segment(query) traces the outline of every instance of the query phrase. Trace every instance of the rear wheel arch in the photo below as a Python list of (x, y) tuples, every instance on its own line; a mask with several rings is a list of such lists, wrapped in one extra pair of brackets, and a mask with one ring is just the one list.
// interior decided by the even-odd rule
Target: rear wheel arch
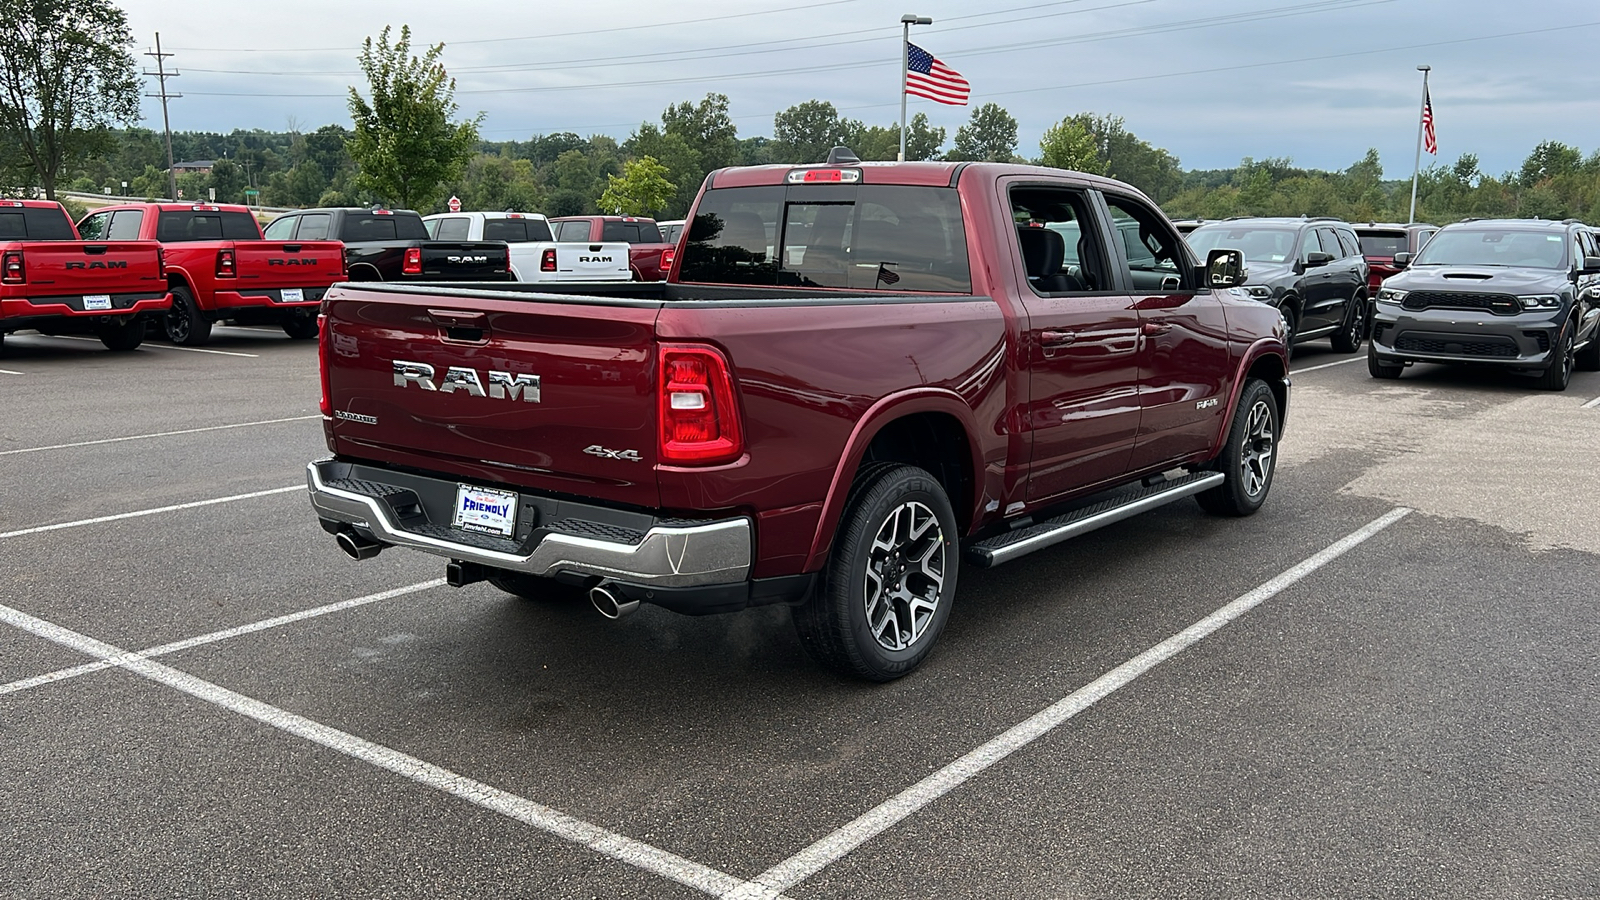
[(348, 280), (352, 282), (380, 282), (384, 280), (376, 268), (368, 264), (356, 264), (349, 267), (348, 272)]
[(923, 469), (940, 482), (950, 500), (959, 528), (965, 530), (975, 519), (981, 491), (981, 452), (974, 438), (975, 424), (970, 408), (956, 395), (940, 389), (882, 399), (860, 422), (840, 458), (818, 525), (805, 571), (812, 571), (824, 564), (855, 483), (864, 473), (885, 463), (911, 465)]

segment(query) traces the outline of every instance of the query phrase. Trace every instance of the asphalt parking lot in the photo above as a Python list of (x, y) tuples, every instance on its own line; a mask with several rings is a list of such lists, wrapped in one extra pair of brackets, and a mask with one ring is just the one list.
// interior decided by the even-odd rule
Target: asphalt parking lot
[(1599, 373), (1578, 373), (1567, 393), (1548, 394), (1500, 373), (1417, 366), (1398, 381), (1372, 381), (1360, 359), (1302, 347), (1274, 493), (1256, 517), (1224, 522), (1182, 502), (989, 572), (967, 569), (941, 646), (913, 676), (883, 687), (838, 680), (806, 659), (781, 608), (694, 619), (649, 607), (620, 622), (603, 621), (582, 599), (516, 600), (485, 584), (451, 590), (435, 557), (395, 552), (354, 564), (317, 525), (303, 494), (303, 465), (322, 453), (315, 347), (267, 329), (220, 328), (204, 352), (155, 344), (126, 355), (72, 337), (10, 336), (0, 368), (0, 897), (1078, 898), (1083, 897), (1600, 897), (1600, 473)]

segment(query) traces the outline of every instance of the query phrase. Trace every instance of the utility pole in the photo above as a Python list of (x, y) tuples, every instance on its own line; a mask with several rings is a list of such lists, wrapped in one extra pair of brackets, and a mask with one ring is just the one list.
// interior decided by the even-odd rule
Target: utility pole
[(162, 104), (167, 164), (169, 200), (177, 200), (176, 176), (174, 169), (170, 123), (168, 112), (168, 100), (182, 97), (182, 93), (169, 93), (166, 84), (167, 78), (180, 76), (178, 72), (165, 72), (164, 60), (176, 54), (161, 52), (159, 31), (155, 35), (155, 51), (143, 54), (155, 59), (157, 67), (155, 73), (147, 69), (142, 74), (157, 76), (160, 87), (159, 93), (146, 93), (147, 97), (160, 97)]

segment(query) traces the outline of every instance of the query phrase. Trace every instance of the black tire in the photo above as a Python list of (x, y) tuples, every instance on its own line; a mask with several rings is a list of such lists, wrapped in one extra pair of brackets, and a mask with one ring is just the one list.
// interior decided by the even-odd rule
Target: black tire
[(530, 601), (569, 601), (574, 599), (581, 593), (579, 588), (561, 583), (552, 578), (505, 570), (496, 570), (486, 578), (492, 586), (508, 594)]
[(139, 347), (144, 339), (146, 324), (142, 317), (136, 317), (124, 322), (116, 324), (107, 323), (101, 324), (96, 328), (96, 333), (103, 345), (109, 350), (119, 352), (131, 351)]
[(1366, 298), (1358, 293), (1347, 306), (1346, 315), (1339, 329), (1332, 335), (1331, 342), (1335, 352), (1350, 354), (1359, 351), (1367, 333)]
[(171, 289), (172, 305), (164, 320), (165, 337), (172, 343), (187, 346), (197, 346), (206, 343), (209, 339), (213, 324), (204, 317), (188, 288), (184, 286), (175, 286)]
[(315, 339), (318, 335), (318, 326), (317, 319), (313, 316), (293, 316), (283, 321), (281, 327), (288, 337), (298, 340)]
[(887, 682), (909, 673), (927, 657), (946, 624), (956, 587), (960, 551), (953, 510), (942, 486), (925, 470), (908, 465), (880, 464), (863, 470), (855, 482), (820, 582), (807, 602), (794, 610), (793, 619), (802, 644), (819, 663), (838, 672), (877, 682)]
[(1368, 366), (1371, 377), (1381, 379), (1399, 379), (1404, 368), (1403, 364), (1384, 363), (1377, 354), (1375, 345), (1368, 344)]
[(1224, 449), (1213, 463), (1214, 470), (1224, 473), (1225, 479), (1221, 485), (1196, 495), (1196, 500), (1205, 511), (1214, 515), (1239, 517), (1251, 515), (1259, 509), (1269, 493), (1276, 465), (1280, 415), (1276, 399), (1266, 383), (1258, 379), (1249, 379), (1241, 393)]
[(1552, 351), (1550, 363), (1538, 379), (1538, 386), (1544, 390), (1559, 392), (1566, 390), (1576, 363), (1574, 326), (1576, 322), (1570, 321), (1561, 329)]
[(1600, 371), (1600, 327), (1597, 327), (1588, 344), (1575, 354), (1575, 366), (1578, 370), (1587, 371)]
[(1298, 313), (1293, 305), (1286, 298), (1279, 310), (1285, 323), (1285, 354), (1287, 359), (1293, 361), (1295, 337), (1298, 329)]

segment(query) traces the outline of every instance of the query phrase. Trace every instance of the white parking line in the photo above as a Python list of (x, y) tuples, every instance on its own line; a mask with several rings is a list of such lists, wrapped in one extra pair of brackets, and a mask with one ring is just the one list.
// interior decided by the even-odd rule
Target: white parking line
[(0, 532), (0, 539), (11, 538), (58, 530), (159, 514), (249, 499), (301, 490), (305, 490), (304, 484), (285, 487), (150, 509), (93, 518), (89, 519), (29, 528), (8, 532)]
[[(145, 349), (185, 351), (248, 358), (259, 358), (258, 354), (171, 345), (155, 344), (141, 344)], [(99, 342), (98, 338), (68, 335), (56, 335), (51, 337), (62, 339)]]
[(0, 374), (12, 375), (17, 376), (22, 376), (26, 373), (5, 369), (0, 369)]
[(1377, 534), (1410, 513), (1410, 508), (1394, 509), (1128, 661), (871, 810), (759, 876), (751, 882), (723, 895), (724, 900), (768, 900), (819, 872), (857, 848), (1101, 700)]
[(1580, 408), (1589, 409), (1600, 408), (1600, 397), (1597, 397), (1583, 404)]
[(0, 696), (65, 680), (120, 665), (129, 660), (157, 657), (281, 626), (398, 597), (444, 585), (446, 579), (438, 578), (427, 581), (259, 621), (166, 644), (129, 654), (126, 660), (103, 660), (61, 669), (41, 675), (0, 685)]
[(146, 439), (275, 424), (321, 418), (319, 414), (258, 421), (145, 434), (44, 446), (0, 451), (0, 456), (115, 443)]
[(1342, 360), (1334, 362), (1322, 364), (1301, 369), (1292, 369), (1290, 373), (1292, 375), (1305, 373), (1361, 361), (1365, 360), (1366, 356), (1360, 356)]
[(0, 604), (0, 621), (129, 671), (183, 693), (526, 824), (619, 861), (715, 896), (728, 895), (746, 885), (734, 876), (592, 824), (409, 755), (319, 723), (105, 643)]

